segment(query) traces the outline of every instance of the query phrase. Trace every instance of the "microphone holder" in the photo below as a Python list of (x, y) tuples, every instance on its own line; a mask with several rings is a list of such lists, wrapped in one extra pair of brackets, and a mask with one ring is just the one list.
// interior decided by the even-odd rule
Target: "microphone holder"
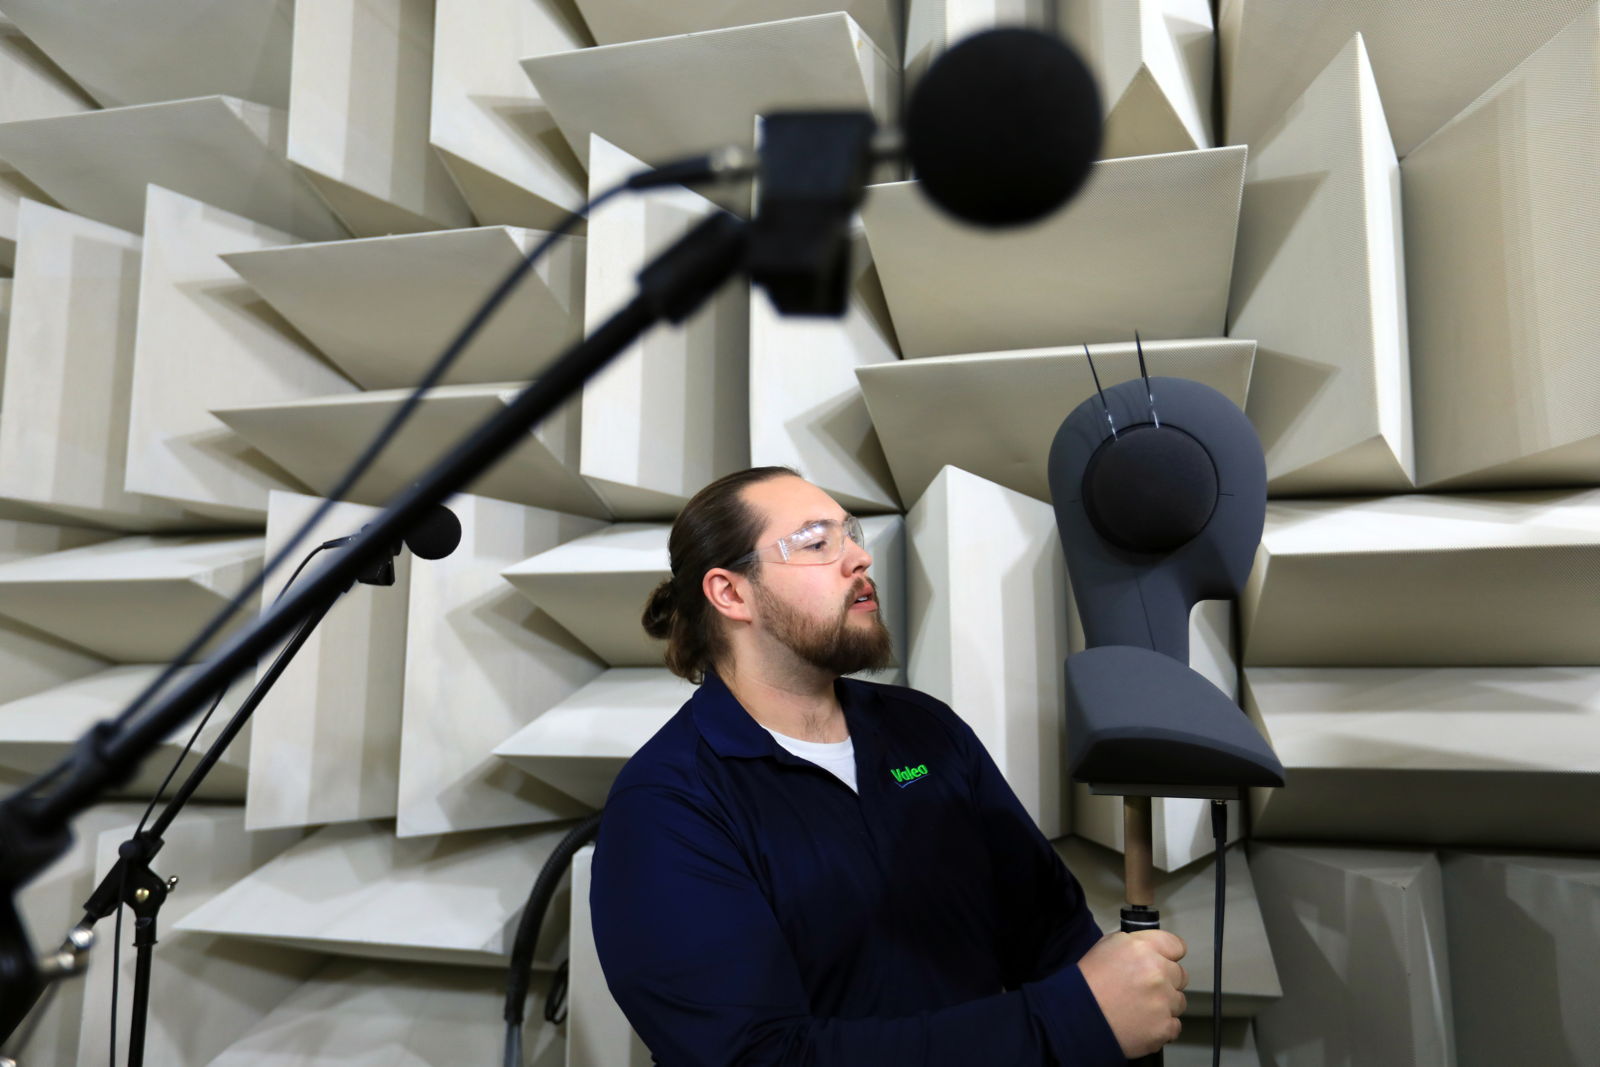
[[(349, 585), (383, 558), (428, 511), (467, 486), (610, 361), (659, 321), (681, 323), (747, 264), (750, 224), (722, 212), (707, 218), (639, 272), (639, 293), (588, 337), (576, 344), (498, 413), (471, 432), (407, 489), (397, 495), (348, 547), (323, 568), (281, 596), (266, 612), (225, 640), (208, 661), (158, 695), (130, 721), (107, 720), (88, 731), (59, 770), (0, 803), (0, 1043), (10, 1037), (55, 969), (35, 956), (16, 907), (15, 893), (70, 847), (70, 819), (133, 774), (144, 758), (213, 695), (299, 627), (300, 641)], [(166, 885), (153, 875), (134, 889), (149, 891), (145, 901), (164, 899)], [(151, 914), (146, 935), (153, 943), (155, 919)]]

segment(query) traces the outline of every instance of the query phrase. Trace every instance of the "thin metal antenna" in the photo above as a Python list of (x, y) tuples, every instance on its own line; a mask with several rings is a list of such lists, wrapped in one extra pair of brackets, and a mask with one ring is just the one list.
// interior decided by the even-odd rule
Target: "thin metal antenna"
[(1105, 414), (1113, 439), (1117, 439), (1117, 432), (1112, 414), (1106, 401), (1088, 346), (1085, 342), (1083, 346)]
[(1138, 359), (1141, 375), (1144, 381), (1146, 388), (1148, 405), (1155, 429), (1160, 427), (1159, 417), (1156, 411), (1142, 348), (1142, 342), (1136, 329), (1135, 334)]

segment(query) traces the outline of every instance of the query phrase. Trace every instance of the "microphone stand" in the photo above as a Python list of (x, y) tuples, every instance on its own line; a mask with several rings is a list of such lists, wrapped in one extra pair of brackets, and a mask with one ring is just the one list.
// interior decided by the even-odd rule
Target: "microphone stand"
[[(639, 294), (588, 337), (574, 346), (506, 407), (467, 436), (408, 489), (400, 493), (330, 564), (278, 599), (265, 613), (224, 641), (208, 661), (150, 701), (140, 714), (124, 723), (114, 719), (99, 723), (75, 744), (71, 756), (54, 772), (0, 804), (0, 1042), (10, 1038), (47, 981), (60, 976), (55, 954), (42, 961), (35, 956), (15, 905), (15, 893), (70, 847), (70, 819), (88, 807), (108, 789), (127, 780), (150, 751), (198, 710), (200, 705), (296, 629), (318, 619), (353, 580), (374, 564), (426, 513), (466, 486), (650, 327), (661, 321), (681, 322), (746, 265), (749, 223), (720, 212), (709, 217), (639, 272)], [(137, 887), (150, 895), (140, 905), (165, 897), (168, 886), (153, 875)], [(154, 915), (150, 915), (146, 937), (154, 940)]]
[[(1160, 914), (1154, 906), (1153, 832), (1150, 796), (1126, 795), (1124, 799), (1124, 870), (1126, 905), (1120, 912), (1120, 930), (1126, 933), (1160, 928)], [(1158, 1050), (1131, 1062), (1147, 1067), (1162, 1067), (1163, 1052)]]

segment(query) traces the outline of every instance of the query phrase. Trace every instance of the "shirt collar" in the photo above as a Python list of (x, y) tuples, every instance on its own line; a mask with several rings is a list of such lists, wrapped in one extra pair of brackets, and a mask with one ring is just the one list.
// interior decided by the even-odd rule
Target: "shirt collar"
[[(707, 669), (704, 680), (690, 700), (690, 710), (697, 729), (718, 757), (739, 757), (784, 756), (771, 734), (760, 726), (735, 697), (715, 672)], [(877, 729), (867, 712), (873, 693), (870, 687), (842, 677), (835, 682), (835, 691), (845, 715), (850, 734), (859, 747), (865, 733), (876, 735)]]

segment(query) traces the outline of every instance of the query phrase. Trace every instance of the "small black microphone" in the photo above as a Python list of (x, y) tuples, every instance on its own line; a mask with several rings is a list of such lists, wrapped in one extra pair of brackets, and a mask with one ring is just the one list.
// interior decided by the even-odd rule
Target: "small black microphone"
[[(458, 517), (443, 505), (435, 505), (412, 525), (402, 538), (403, 547), (419, 558), (436, 561), (449, 555), (460, 545), (462, 528)], [(401, 550), (402, 544), (395, 544), (389, 555), (356, 579), (363, 584), (392, 585), (395, 581), (393, 558)], [(337, 548), (353, 542), (361, 533), (324, 541), (318, 550)]]

